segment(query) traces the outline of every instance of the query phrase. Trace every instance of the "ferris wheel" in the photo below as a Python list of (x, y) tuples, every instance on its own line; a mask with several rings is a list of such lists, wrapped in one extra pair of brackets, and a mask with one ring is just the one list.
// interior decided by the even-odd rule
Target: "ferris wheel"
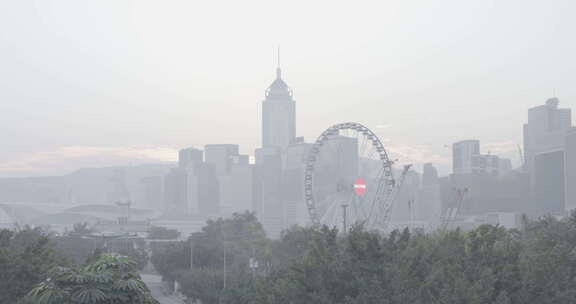
[(389, 221), (393, 200), (410, 166), (405, 166), (402, 176), (398, 184), (394, 177), (392, 168), (393, 162), (389, 157), (381, 141), (370, 129), (358, 123), (349, 122), (334, 125), (323, 132), (318, 138), (309, 151), (305, 172), (304, 196), (311, 222), (315, 225), (326, 225), (330, 227), (343, 227), (346, 231), (348, 224), (361, 223), (368, 229), (385, 230)]

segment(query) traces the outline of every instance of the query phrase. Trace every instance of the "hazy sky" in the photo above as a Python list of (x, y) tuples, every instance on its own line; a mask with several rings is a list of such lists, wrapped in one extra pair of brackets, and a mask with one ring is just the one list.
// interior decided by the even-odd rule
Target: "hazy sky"
[(450, 143), (470, 138), (480, 139), (484, 150), (518, 159), (516, 145), (521, 143), (521, 130), (528, 107), (542, 104), (557, 87), (562, 106), (576, 108), (576, 22), (574, 1), (489, 0), (383, 1), (157, 1), (0, 0), (0, 176), (62, 174), (79, 167), (131, 164), (176, 159), (175, 149), (214, 143), (239, 143), (243, 152), (251, 155), (260, 142), (260, 107), (264, 91), (274, 78), (276, 45), (281, 44), (283, 76), (294, 91), (297, 107), (297, 132), (310, 141), (332, 124), (347, 121), (358, 121), (377, 131), (391, 154), (403, 162), (434, 162), (445, 172), (449, 171)]

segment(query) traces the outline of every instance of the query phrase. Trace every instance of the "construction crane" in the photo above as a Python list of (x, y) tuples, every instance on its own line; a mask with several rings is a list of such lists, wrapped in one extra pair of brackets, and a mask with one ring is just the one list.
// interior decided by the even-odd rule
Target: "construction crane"
[(521, 147), (518, 143), (517, 147), (519, 155), (519, 160), (521, 164), (520, 163), (520, 167), (523, 171), (525, 168), (525, 161), (523, 152)]
[(408, 199), (408, 203), (409, 221), (409, 229), (411, 230), (415, 228), (415, 224), (416, 212), (414, 208), (414, 199), (410, 199), (409, 201)]
[(399, 179), (392, 188), (391, 192), (384, 203), (385, 207), (385, 214), (383, 218), (384, 227), (387, 228), (390, 221), (392, 211), (394, 202), (396, 199), (397, 195), (401, 188), (404, 183), (406, 177), (408, 173), (412, 166), (413, 165), (409, 164), (403, 167), (402, 173)]
[(468, 188), (455, 188), (453, 189), (456, 193), (456, 200), (453, 208), (447, 208), (447, 209), (443, 218), (441, 222), (441, 226), (440, 226), (442, 230), (449, 228), (450, 224), (454, 222), (457, 216), (459, 211), (462, 209), (462, 205), (466, 195), (468, 192)]

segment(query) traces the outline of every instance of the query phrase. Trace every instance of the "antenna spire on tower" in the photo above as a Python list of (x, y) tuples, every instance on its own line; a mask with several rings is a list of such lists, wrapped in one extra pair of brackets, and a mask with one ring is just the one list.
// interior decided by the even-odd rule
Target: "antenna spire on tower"
[(280, 61), (280, 45), (278, 45), (277, 50), (277, 71), (276, 69), (277, 74), (277, 78), (281, 78), (281, 74)]

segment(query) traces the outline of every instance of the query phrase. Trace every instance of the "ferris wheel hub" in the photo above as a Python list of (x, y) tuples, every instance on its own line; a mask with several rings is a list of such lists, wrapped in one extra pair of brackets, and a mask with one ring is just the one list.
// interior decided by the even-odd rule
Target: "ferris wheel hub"
[[(346, 213), (349, 218), (350, 222), (359, 222), (371, 229), (379, 229), (385, 227), (386, 217), (389, 213), (392, 189), (395, 185), (392, 170), (392, 163), (382, 143), (374, 133), (363, 125), (356, 123), (342, 123), (330, 127), (320, 135), (309, 151), (308, 160), (305, 168), (304, 187), (305, 200), (312, 223), (316, 225), (326, 225), (331, 226), (340, 222), (338, 214)], [(341, 206), (348, 206), (347, 210), (341, 210)]]

